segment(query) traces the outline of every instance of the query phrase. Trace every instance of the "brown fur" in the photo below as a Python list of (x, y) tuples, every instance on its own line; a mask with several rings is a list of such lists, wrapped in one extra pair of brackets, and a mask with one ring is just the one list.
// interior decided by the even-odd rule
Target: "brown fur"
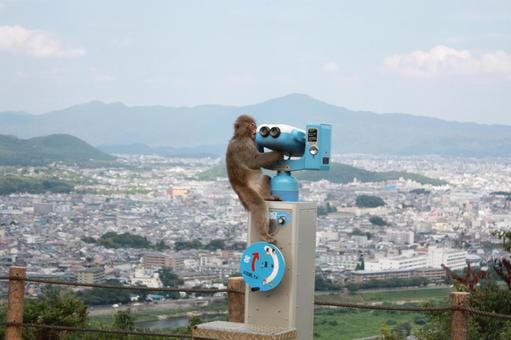
[(254, 120), (251, 116), (245, 115), (240, 115), (234, 123), (234, 135), (231, 139), (227, 149), (226, 158), (227, 174), (232, 187), (237, 194), (244, 208), (250, 212), (252, 223), (257, 227), (262, 239), (270, 242), (274, 242), (274, 238), (269, 234), (269, 221), (268, 210), (264, 201), (267, 200), (278, 200), (278, 198), (271, 195), (270, 178), (262, 174), (261, 167), (267, 166), (283, 158), (282, 153), (274, 151), (265, 153), (258, 152), (255, 142), (256, 125)]

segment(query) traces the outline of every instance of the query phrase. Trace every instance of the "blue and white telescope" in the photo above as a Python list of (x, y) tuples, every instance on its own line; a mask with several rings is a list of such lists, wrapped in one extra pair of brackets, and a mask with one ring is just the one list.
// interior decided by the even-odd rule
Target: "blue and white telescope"
[(258, 128), (258, 132), (256, 136), (256, 143), (260, 152), (263, 152), (265, 148), (276, 151), (280, 151), (284, 153), (285, 159), (270, 166), (266, 167), (266, 169), (277, 171), (277, 175), (273, 176), (271, 182), (272, 195), (278, 196), (284, 201), (299, 201), (299, 188), (297, 180), (292, 176), (291, 172), (301, 170), (329, 170), (330, 166), (331, 142), (331, 125), (327, 124), (308, 124), (304, 130), (283, 124), (261, 124)]

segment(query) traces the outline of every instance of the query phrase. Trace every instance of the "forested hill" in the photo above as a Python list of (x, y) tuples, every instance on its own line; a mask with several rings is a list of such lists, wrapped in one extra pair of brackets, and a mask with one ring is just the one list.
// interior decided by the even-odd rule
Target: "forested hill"
[(67, 134), (54, 134), (49, 136), (30, 138), (32, 139), (19, 139), (12, 136), (0, 135), (0, 165), (42, 165), (54, 162), (59, 162), (84, 164), (101, 161), (110, 161), (116, 158), (95, 148), (78, 138)]
[(302, 171), (296, 173), (297, 178), (314, 181), (325, 179), (335, 183), (349, 183), (356, 179), (361, 182), (377, 182), (391, 180), (395, 180), (402, 178), (412, 180), (421, 184), (428, 184), (436, 186), (447, 184), (445, 181), (438, 179), (432, 178), (418, 174), (401, 171), (375, 172), (339, 163), (333, 163), (329, 171)]
[[(331, 167), (329, 171), (299, 171), (295, 172), (296, 177), (299, 179), (315, 181), (325, 179), (335, 183), (349, 183), (356, 179), (361, 182), (377, 182), (389, 180), (396, 180), (400, 178), (409, 179), (417, 182), (421, 184), (430, 184), (436, 186), (447, 184), (445, 181), (438, 179), (432, 178), (417, 174), (405, 172), (392, 171), (388, 172), (374, 172), (344, 164), (338, 163), (332, 163)], [(225, 164), (221, 164), (199, 174), (197, 179), (204, 180), (213, 180), (219, 177), (226, 177)]]

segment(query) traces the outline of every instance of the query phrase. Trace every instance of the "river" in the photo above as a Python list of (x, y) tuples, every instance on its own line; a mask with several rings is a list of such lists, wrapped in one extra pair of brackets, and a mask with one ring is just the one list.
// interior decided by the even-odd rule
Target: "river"
[[(138, 322), (135, 322), (135, 328), (154, 329), (173, 329), (181, 327), (187, 327), (192, 316), (184, 316), (180, 317), (172, 317), (167, 319)], [(202, 321), (206, 322), (216, 320), (226, 320), (227, 316), (226, 314), (207, 314), (203, 315), (199, 315)]]

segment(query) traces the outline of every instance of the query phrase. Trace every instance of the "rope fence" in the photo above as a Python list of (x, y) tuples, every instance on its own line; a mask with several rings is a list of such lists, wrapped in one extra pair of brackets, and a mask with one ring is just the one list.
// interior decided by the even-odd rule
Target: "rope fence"
[(25, 323), (8, 322), (2, 325), (8, 327), (30, 328), (47, 329), (61, 331), (65, 331), (85, 333), (95, 333), (102, 334), (123, 335), (144, 336), (157, 337), (161, 337), (183, 339), (192, 338), (192, 336), (187, 334), (162, 333), (152, 332), (127, 331), (119, 330), (112, 330), (100, 329), (86, 328), (65, 326)]
[(477, 309), (467, 307), (465, 308), (459, 308), (459, 310), (467, 312), (475, 315), (487, 317), (497, 318), (507, 320), (511, 320), (511, 315), (502, 314), (498, 313), (482, 311)]
[(315, 306), (321, 306), (340, 307), (356, 309), (377, 310), (391, 311), (414, 312), (422, 312), (426, 313), (437, 312), (449, 312), (453, 310), (453, 306), (428, 307), (397, 306), (377, 305), (369, 305), (359, 304), (345, 303), (323, 302), (315, 301)]
[(457, 311), (466, 312), (480, 316), (498, 318), (506, 320), (511, 320), (511, 315), (501, 314), (492, 312), (488, 312), (468, 307), (450, 306), (426, 307), (402, 306), (374, 305), (370, 305), (346, 303), (323, 302), (315, 301), (315, 306), (322, 306), (337, 307), (357, 309), (376, 310), (391, 311), (412, 312), (425, 313), (446, 312), (450, 312)]
[[(192, 334), (182, 334), (100, 329), (29, 323), (23, 323), (24, 286), (26, 282), (34, 283), (108, 289), (118, 289), (159, 292), (179, 292), (209, 294), (222, 293), (228, 293), (228, 309), (229, 321), (236, 322), (243, 322), (244, 298), (245, 286), (242, 278), (230, 278), (227, 289), (166, 288), (155, 288), (135, 286), (81, 283), (71, 281), (31, 278), (25, 277), (25, 268), (19, 267), (11, 267), (9, 275), (0, 276), (0, 281), (9, 280), (9, 292), (7, 310), (7, 322), (1, 326), (6, 327), (6, 339), (22, 340), (22, 328), (50, 329), (58, 331), (81, 332), (141, 336), (162, 337), (182, 339), (193, 338)], [(506, 320), (511, 320), (511, 315), (483, 311), (469, 307), (469, 300), (470, 294), (466, 293), (456, 292), (451, 294), (451, 305), (445, 306), (432, 306), (428, 307), (387, 305), (371, 305), (351, 303), (315, 301), (316, 306), (374, 310), (425, 313), (451, 313), (451, 339), (466, 339), (468, 327), (468, 315), (496, 318)]]
[(30, 278), (26, 278), (7, 276), (0, 276), (0, 280), (19, 281), (46, 284), (61, 285), (82, 287), (97, 288), (113, 289), (136, 290), (141, 291), (164, 292), (181, 292), (194, 293), (213, 294), (218, 293), (229, 292), (229, 289), (205, 289), (183, 288), (167, 288), (165, 287), (159, 288), (136, 286), (115, 285), (103, 284), (98, 284), (80, 283), (71, 281), (55, 280), (44, 279)]

